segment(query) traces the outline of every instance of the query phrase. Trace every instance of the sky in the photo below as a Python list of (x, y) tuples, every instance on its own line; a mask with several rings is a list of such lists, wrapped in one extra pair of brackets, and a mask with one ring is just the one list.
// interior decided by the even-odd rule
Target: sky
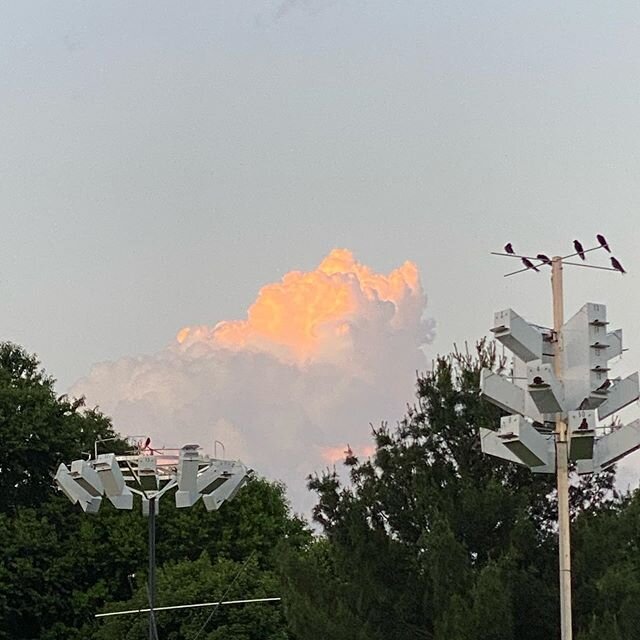
[[(638, 214), (640, 210), (640, 6), (634, 2), (430, 2), (423, 0), (235, 0), (231, 2), (55, 2), (6, 3), (0, 23), (0, 234), (0, 339), (12, 340), (37, 353), (62, 392), (80, 388), (99, 364), (160, 358), (174, 348), (180, 329), (243, 320), (265, 285), (277, 283), (289, 272), (314, 273), (333, 249), (348, 249), (356, 262), (385, 277), (409, 260), (419, 272), (428, 328), (414, 319), (405, 347), (416, 350), (416, 330), (424, 328), (424, 367), (437, 354), (487, 334), (495, 310), (512, 307), (532, 322), (550, 324), (550, 290), (547, 274), (528, 273), (505, 279), (511, 261), (489, 255), (509, 241), (522, 253), (567, 254), (575, 237), (590, 246), (596, 233), (604, 233), (628, 275), (575, 268), (564, 275), (567, 317), (587, 301), (607, 303), (612, 324), (623, 328), (628, 349), (618, 373), (640, 369)], [(391, 420), (413, 395), (413, 369), (387, 409)], [(362, 303), (353, 314), (368, 319), (371, 290), (360, 282), (352, 292)], [(357, 421), (376, 423), (383, 408), (366, 411), (367, 397), (361, 396)], [(371, 339), (379, 345), (396, 321), (391, 317)], [(606, 264), (605, 252), (594, 252), (593, 263)]]

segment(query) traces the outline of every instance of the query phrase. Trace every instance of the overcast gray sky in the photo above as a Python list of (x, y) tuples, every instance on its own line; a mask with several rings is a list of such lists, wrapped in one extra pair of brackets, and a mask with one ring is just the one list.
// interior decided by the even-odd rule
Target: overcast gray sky
[(288, 0), (53, 2), (3, 2), (0, 24), (0, 302), (0, 335), (38, 353), (63, 392), (97, 362), (159, 351), (185, 326), (244, 318), (260, 287), (295, 269), (312, 270), (333, 247), (348, 247), (361, 262), (384, 274), (409, 259), (418, 265), (437, 332), (428, 355), (487, 333), (494, 310), (511, 306), (532, 321), (549, 322), (550, 295), (547, 277), (531, 274), (503, 280), (511, 262), (488, 255), (509, 240), (522, 252), (567, 253), (575, 236), (589, 244), (596, 232), (604, 233), (630, 274), (624, 277), (587, 269), (566, 273), (567, 316), (588, 300), (607, 303), (612, 324), (625, 328), (628, 371), (640, 367), (638, 223), (640, 206), (640, 5), (636, 2), (427, 1), (423, 0)]

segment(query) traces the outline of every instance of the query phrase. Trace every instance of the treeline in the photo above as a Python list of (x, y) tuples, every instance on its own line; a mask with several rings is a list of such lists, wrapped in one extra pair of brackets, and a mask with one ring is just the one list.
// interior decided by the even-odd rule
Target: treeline
[[(348, 484), (332, 471), (309, 479), (318, 499), (313, 515), (319, 534), (290, 512), (283, 486), (256, 477), (220, 512), (208, 513), (200, 506), (178, 511), (165, 499), (158, 520), (158, 605), (170, 605), (230, 599), (282, 596), (284, 602), (162, 612), (157, 615), (160, 640), (545, 640), (558, 637), (558, 580), (553, 479), (482, 455), (476, 428), (497, 426), (501, 412), (479, 396), (479, 369), (496, 364), (492, 348), (482, 344), (475, 355), (440, 358), (431, 372), (418, 378), (416, 400), (398, 426), (375, 429), (375, 454), (369, 461), (347, 456)], [(52, 476), (59, 462), (80, 458), (99, 439), (117, 437), (108, 418), (77, 400), (58, 396), (36, 358), (14, 344), (0, 343), (0, 598), (0, 640), (146, 639), (148, 622), (143, 614), (95, 621), (95, 612), (146, 607), (146, 521), (138, 512), (117, 512), (105, 504), (97, 516), (85, 516), (53, 489)], [(621, 495), (614, 489), (614, 472), (575, 478), (571, 493), (575, 640), (627, 640), (640, 637), (640, 504), (637, 495)]]

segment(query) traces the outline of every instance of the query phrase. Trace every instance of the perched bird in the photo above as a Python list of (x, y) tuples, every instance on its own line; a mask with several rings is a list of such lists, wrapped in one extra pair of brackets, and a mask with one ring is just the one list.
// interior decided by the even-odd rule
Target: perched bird
[(583, 418), (583, 419), (578, 428), (578, 430), (586, 430), (590, 427), (586, 418)]
[(611, 263), (614, 269), (622, 273), (623, 274), (627, 273), (626, 272), (619, 261), (614, 257), (611, 257)]
[(529, 259), (525, 257), (526, 258), (522, 258), (522, 262), (528, 270), (529, 269), (533, 269), (534, 271), (539, 272), (539, 270)]
[(512, 243), (508, 243), (504, 246), (504, 250), (506, 253), (514, 255), (515, 253), (514, 249), (513, 248)]
[(611, 381), (610, 379), (606, 379), (599, 387), (597, 387), (596, 391), (604, 391), (608, 389), (611, 385)]
[(536, 385), (540, 385), (544, 384), (544, 382), (542, 378), (538, 376), (537, 376), (533, 378), (533, 384)]
[(596, 234), (596, 238), (599, 243), (607, 252), (611, 252), (611, 251), (605, 237), (600, 234)]
[(584, 249), (582, 245), (578, 240), (574, 240), (574, 241), (573, 245), (576, 252), (580, 257), (582, 260), (586, 260)]
[(550, 258), (544, 254), (541, 254), (541, 253), (536, 256), (538, 260), (539, 260), (545, 264), (549, 265), (553, 264)]

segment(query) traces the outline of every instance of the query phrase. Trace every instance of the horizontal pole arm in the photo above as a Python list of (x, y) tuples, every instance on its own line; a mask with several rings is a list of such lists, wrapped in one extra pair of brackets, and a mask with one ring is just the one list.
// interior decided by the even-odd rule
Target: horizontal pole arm
[[(243, 604), (269, 602), (277, 602), (281, 601), (281, 597), (273, 597), (271, 598), (264, 598), (240, 600), (235, 600), (212, 602), (193, 604), (158, 607), (154, 607), (154, 611), (161, 611), (181, 609), (192, 608), (198, 608), (225, 605)], [(146, 613), (150, 611), (149, 607), (115, 612), (95, 614), (95, 618), (109, 617), (113, 616)]]
[[(619, 271), (614, 268), (588, 264), (584, 263), (565, 262), (563, 261), (563, 265), (580, 267), (612, 271)], [(526, 267), (514, 271), (506, 274), (505, 273), (504, 277), (509, 277), (526, 271), (530, 271), (533, 269)], [(535, 266), (541, 266), (545, 263), (542, 263)]]
[(539, 261), (542, 265), (546, 263), (540, 261), (539, 260), (536, 256), (523, 255), (506, 253), (498, 252), (490, 252), (491, 255), (493, 255), (514, 258), (520, 258), (518, 259), (526, 258), (532, 260)]
[(563, 262), (564, 265), (567, 265), (581, 267), (596, 269), (612, 271), (619, 271), (616, 269), (611, 267), (607, 267), (594, 265), (583, 263)]
[[(587, 253), (600, 249), (604, 248), (603, 246), (599, 245), (598, 246), (583, 250), (582, 253)], [(564, 256), (561, 258), (563, 261), (568, 258), (573, 258), (571, 257), (579, 256), (581, 252), (574, 252), (574, 253)]]

